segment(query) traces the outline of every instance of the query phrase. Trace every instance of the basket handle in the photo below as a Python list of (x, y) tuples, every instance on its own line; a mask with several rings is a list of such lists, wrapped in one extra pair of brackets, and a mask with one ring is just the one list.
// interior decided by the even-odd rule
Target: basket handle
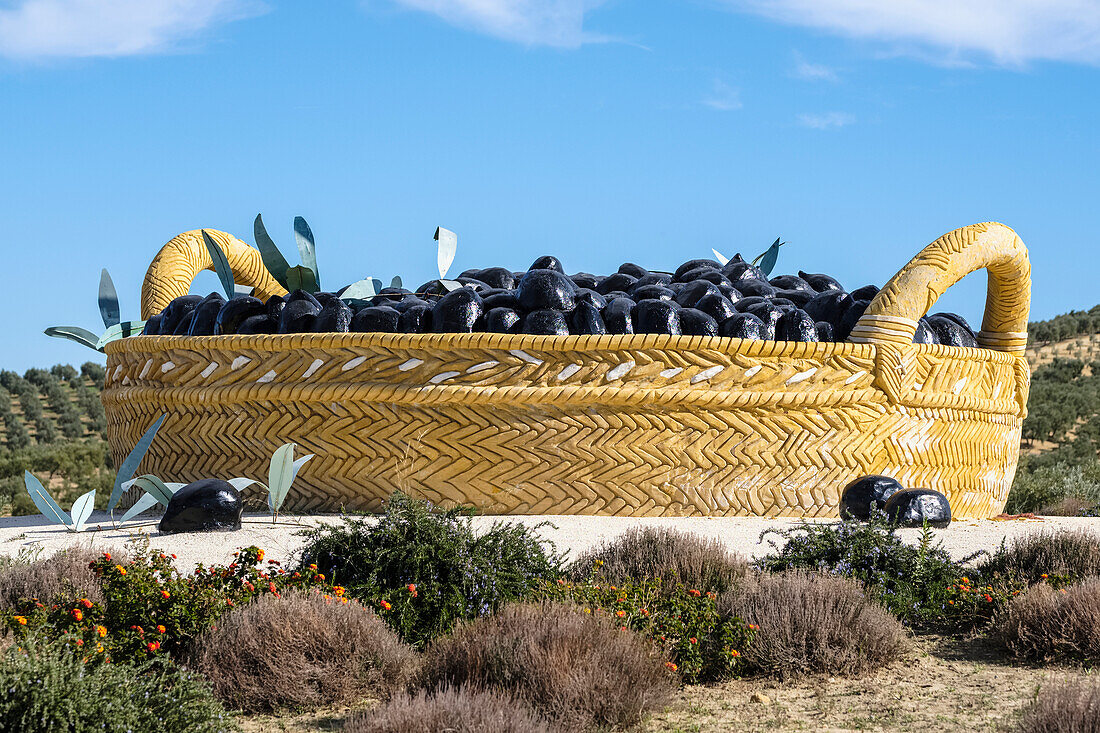
[[(213, 270), (213, 263), (202, 237), (202, 230), (192, 230), (180, 234), (165, 244), (151, 262), (142, 287), (141, 304), (142, 319), (146, 319), (158, 313), (174, 299), (187, 294), (196, 275), (203, 270)], [(286, 292), (265, 268), (259, 251), (227, 233), (211, 229), (205, 230), (224, 251), (237, 283), (255, 288), (257, 297), (265, 300), (273, 295), (285, 295)]]
[(1026, 247), (1012, 229), (999, 223), (987, 222), (960, 228), (946, 234), (927, 246), (892, 278), (872, 301), (852, 332), (850, 340), (855, 342), (911, 344), (920, 318), (926, 315), (941, 295), (962, 278), (980, 268), (988, 269), (988, 291), (982, 329), (976, 336), (981, 347), (1022, 355), (1026, 346), (1031, 291), (1030, 266)]

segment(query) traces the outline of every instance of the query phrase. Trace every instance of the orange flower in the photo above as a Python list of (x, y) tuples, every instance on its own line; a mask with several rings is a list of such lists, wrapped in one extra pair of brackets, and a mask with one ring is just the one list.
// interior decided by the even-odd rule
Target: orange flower
[(1041, 575), (1041, 578), (1044, 579), (1044, 580), (1049, 578), (1049, 575), (1045, 573)]
[(737, 658), (737, 657), (741, 656), (740, 652), (736, 649), (732, 649), (730, 652), (731, 657)]
[(701, 592), (696, 589), (691, 589), (687, 592), (694, 597), (699, 597), (701, 596)]
[(669, 670), (673, 672), (677, 671), (678, 668), (676, 664), (670, 661), (665, 663), (665, 667)]
[(414, 597), (417, 597), (417, 585), (409, 583), (407, 587), (408, 592)]
[(115, 565), (115, 569), (120, 573), (118, 574), (125, 576), (127, 573), (126, 569), (120, 565)]
[(155, 628), (157, 629), (158, 633), (162, 634), (166, 633), (166, 627), (163, 625), (159, 625)]
[(104, 637), (107, 635), (108, 631), (106, 627), (102, 625), (98, 625), (94, 628), (96, 632), (99, 637)]
[(992, 598), (989, 594), (985, 594), (984, 597), (985, 601), (990, 603), (994, 600)]
[(146, 648), (149, 653), (156, 652), (160, 647), (160, 642), (150, 642), (146, 644)]
[(617, 617), (621, 618), (625, 617), (626, 613), (625, 610), (619, 610), (615, 613)]
[(72, 617), (78, 622), (83, 621), (83, 612), (79, 609), (73, 609), (71, 612)]
[(86, 609), (92, 608), (94, 604), (88, 599), (84, 598), (85, 599), (80, 599), (79, 603)]
[(319, 568), (318, 567), (316, 564), (310, 564), (309, 567), (310, 570), (315, 571)]
[(343, 596), (345, 592), (345, 588), (338, 586), (334, 586), (333, 591), (335, 595), (339, 597)]
[(259, 549), (257, 552), (257, 562), (262, 562), (264, 559), (265, 554), (263, 549)]
[(391, 610), (392, 606), (390, 603), (383, 599), (380, 603), (381, 607), (385, 610)]
[(690, 644), (694, 645), (698, 643), (697, 638), (694, 637), (690, 637), (689, 640)]
[(28, 621), (27, 620), (24, 616), (16, 616), (15, 615), (14, 620), (21, 625), (27, 625)]
[(324, 581), (325, 579), (325, 575), (323, 574), (317, 574), (314, 579), (316, 581)]
[(277, 589), (274, 583), (273, 582), (269, 582), (269, 584), (268, 588), (271, 593), (277, 593)]
[(76, 645), (79, 647), (81, 647), (85, 644), (84, 643), (83, 639), (78, 639), (76, 641)]
[(171, 595), (169, 591), (165, 590), (161, 590), (160, 592), (162, 596), (163, 599), (169, 599)]

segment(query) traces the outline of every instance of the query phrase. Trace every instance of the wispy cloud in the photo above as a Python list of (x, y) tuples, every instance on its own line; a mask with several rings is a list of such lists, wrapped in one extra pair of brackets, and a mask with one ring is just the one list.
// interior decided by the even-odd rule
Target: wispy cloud
[(17, 0), (0, 7), (0, 56), (23, 60), (71, 57), (112, 57), (154, 53), (173, 49), (180, 41), (192, 38), (215, 25), (263, 12), (264, 6), (256, 0)]
[(968, 56), (1008, 66), (1018, 66), (1034, 60), (1049, 60), (1100, 65), (1100, 4), (1094, 0), (723, 0), (731, 8), (754, 13), (785, 23), (819, 29), (851, 37), (889, 43), (895, 51), (946, 63), (958, 63)]
[(740, 94), (739, 90), (720, 80), (715, 79), (713, 86), (712, 93), (707, 97), (702, 100), (702, 104), (713, 109), (721, 111), (731, 111), (741, 109), (743, 105), (740, 98)]
[(825, 65), (814, 64), (809, 62), (796, 52), (795, 55), (795, 67), (792, 74), (797, 78), (809, 81), (825, 81), (834, 82), (838, 81), (838, 76), (835, 70)]
[(566, 48), (574, 48), (587, 43), (608, 41), (609, 37), (584, 30), (584, 17), (586, 12), (602, 4), (604, 0), (392, 0), (395, 4), (411, 9), (431, 13), (452, 24), (506, 40), (529, 45), (541, 45)]
[(820, 114), (800, 114), (797, 119), (800, 125), (808, 128), (820, 130), (834, 129), (844, 127), (855, 123), (856, 119), (853, 114), (842, 112), (829, 112)]

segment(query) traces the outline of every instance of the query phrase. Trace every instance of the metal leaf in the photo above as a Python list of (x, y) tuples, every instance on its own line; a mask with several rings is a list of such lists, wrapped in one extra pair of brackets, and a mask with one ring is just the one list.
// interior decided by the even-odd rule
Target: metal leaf
[(398, 275), (392, 278), (390, 286), (392, 288), (399, 289), (403, 289), (403, 282), (401, 277)]
[(457, 234), (447, 229), (438, 226), (433, 238), (438, 242), (437, 251), (437, 263), (440, 280), (444, 278), (455, 257), (457, 249)]
[(64, 512), (37, 478), (28, 471), (25, 471), (25, 485), (30, 497), (43, 516), (53, 522), (67, 526), (71, 524), (71, 520), (68, 514)]
[(260, 486), (267, 490), (267, 486), (260, 481), (244, 477), (229, 479), (227, 482), (235, 488), (239, 493), (253, 484), (255, 484)]
[(450, 292), (464, 287), (462, 283), (454, 280), (441, 280), (439, 281), (448, 292)]
[(151, 474), (147, 474), (131, 480), (124, 483), (124, 491), (136, 487), (150, 495), (154, 496), (157, 502), (167, 507), (172, 496), (178, 488), (174, 489), (167, 484), (157, 476)]
[(139, 334), (141, 333), (145, 325), (145, 321), (125, 321), (109, 328), (100, 336), (96, 343), (97, 350), (102, 350), (105, 345), (113, 341)]
[(123, 494), (123, 483), (131, 479), (142, 459), (148, 450), (157, 432), (168, 415), (162, 414), (145, 432), (127, 456), (119, 468), (107, 509), (111, 513)]
[(755, 259), (753, 263), (754, 265), (758, 263), (758, 267), (769, 277), (776, 264), (780, 247), (785, 243), (780, 241), (778, 237), (769, 248), (762, 254)]
[(371, 278), (367, 278), (351, 284), (344, 291), (340, 297), (345, 300), (354, 299), (366, 299), (374, 297), (377, 293), (374, 284), (375, 280)]
[(316, 281), (314, 272), (306, 267), (300, 265), (288, 269), (286, 274), (287, 280), (287, 289), (292, 292), (299, 289), (309, 292), (318, 292), (318, 285)]
[(83, 328), (72, 326), (53, 326), (47, 328), (44, 333), (48, 336), (59, 338), (63, 338), (71, 340), (98, 351), (102, 350), (97, 345), (99, 337), (91, 331)]
[(305, 219), (298, 215), (294, 220), (294, 232), (302, 263), (306, 267), (312, 270), (316, 284), (313, 293), (320, 289), (320, 280), (316, 257), (314, 237)]
[(70, 528), (76, 532), (82, 532), (86, 522), (93, 509), (96, 492), (94, 489), (79, 497), (72, 506), (71, 513), (71, 523)]
[(101, 273), (98, 301), (101, 314), (105, 328), (109, 328), (120, 323), (120, 308), (117, 293), (112, 280), (107, 270), (103, 269)]
[(293, 477), (296, 472), (294, 465), (294, 443), (288, 443), (279, 447), (273, 454), (270, 462), (268, 482), (269, 494), (269, 505), (273, 511), (278, 511), (293, 481)]
[(236, 288), (233, 273), (227, 258), (223, 250), (204, 229), (201, 233), (208, 252), (212, 260), (214, 269), (229, 300), (234, 299)]
[(151, 494), (145, 493), (129, 508), (119, 521), (121, 523), (127, 521), (158, 504), (158, 498)]
[(287, 270), (291, 267), (268, 234), (263, 224), (261, 216), (258, 214), (254, 221), (254, 234), (257, 247), (260, 252), (265, 267), (275, 280), (286, 289), (290, 290), (287, 280)]
[(377, 278), (371, 278), (373, 284), (376, 292), (380, 292), (383, 288), (383, 284), (381, 280)]
[(729, 258), (726, 257), (715, 249), (712, 247), (712, 251), (720, 264), (723, 265), (727, 264), (729, 262)]

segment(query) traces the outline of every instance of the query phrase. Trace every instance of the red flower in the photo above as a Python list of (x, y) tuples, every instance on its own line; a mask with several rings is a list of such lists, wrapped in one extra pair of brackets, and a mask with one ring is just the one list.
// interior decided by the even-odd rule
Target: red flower
[(697, 639), (694, 637), (690, 637), (689, 640), (690, 643), (694, 645), (698, 643)]
[(79, 622), (83, 620), (83, 612), (79, 609), (74, 609), (70, 612), (75, 621)]
[(268, 587), (270, 592), (273, 593), (277, 593), (277, 589), (274, 583), (275, 582), (269, 582), (269, 586)]
[(78, 602), (86, 609), (92, 608), (94, 604), (88, 599), (84, 598)]
[(385, 610), (391, 610), (392, 606), (393, 605), (383, 599), (380, 603), (381, 607)]
[(146, 644), (146, 648), (149, 653), (156, 652), (160, 647), (160, 642), (150, 642)]
[(417, 597), (417, 585), (409, 583), (407, 587), (408, 592), (414, 597)]
[(162, 634), (166, 633), (166, 627), (163, 625), (159, 625), (156, 627), (158, 633)]
[(687, 592), (692, 596), (695, 597), (699, 597), (701, 596), (701, 592), (696, 589), (691, 589)]

